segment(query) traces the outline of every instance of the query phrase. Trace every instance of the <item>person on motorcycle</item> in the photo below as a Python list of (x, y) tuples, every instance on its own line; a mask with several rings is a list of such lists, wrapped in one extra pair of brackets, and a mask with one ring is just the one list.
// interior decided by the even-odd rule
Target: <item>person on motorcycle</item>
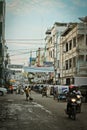
[(82, 96), (81, 91), (80, 91), (78, 86), (76, 86), (73, 91), (73, 93), (77, 94), (76, 95), (77, 103), (77, 112), (79, 112), (80, 114), (81, 110), (82, 100)]
[(77, 97), (76, 96), (76, 95), (73, 91), (73, 87), (69, 87), (69, 90), (66, 96), (67, 98), (67, 114), (69, 110), (69, 109), (71, 106), (71, 98)]
[(75, 86), (73, 92), (74, 93), (77, 95), (81, 95), (81, 91), (80, 91), (78, 86)]

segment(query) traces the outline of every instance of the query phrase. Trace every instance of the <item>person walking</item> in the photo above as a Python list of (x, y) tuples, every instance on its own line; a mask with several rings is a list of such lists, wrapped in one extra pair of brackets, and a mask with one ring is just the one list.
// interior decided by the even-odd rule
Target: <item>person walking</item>
[(26, 86), (25, 88), (26, 100), (27, 102), (29, 99), (29, 87)]
[(27, 87), (26, 85), (25, 89), (26, 99), (26, 101), (30, 100), (34, 100), (31, 98), (31, 87), (29, 86)]
[(47, 87), (45, 87), (47, 86), (43, 87), (42, 92), (42, 97), (45, 96), (47, 97)]

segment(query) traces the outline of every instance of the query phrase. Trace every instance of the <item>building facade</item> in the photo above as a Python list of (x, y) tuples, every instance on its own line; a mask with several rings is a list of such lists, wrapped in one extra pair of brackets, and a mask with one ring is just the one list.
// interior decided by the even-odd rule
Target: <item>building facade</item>
[(5, 0), (0, 0), (0, 84), (3, 84), (4, 80), (3, 82), (4, 74), (4, 55), (5, 41)]
[(53, 80), (55, 84), (61, 84), (59, 83), (60, 73), (60, 68), (59, 70), (60, 66), (59, 67), (60, 59), (60, 37), (62, 32), (66, 29), (67, 25), (67, 23), (63, 23), (55, 22), (51, 29), (47, 30), (46, 33), (46, 39), (45, 37), (46, 41), (46, 60), (50, 62), (53, 62), (54, 70), (54, 79)]
[(70, 84), (74, 84), (75, 82), (75, 77), (87, 77), (87, 24), (83, 23), (74, 23), (76, 24), (72, 24), (68, 26), (66, 30), (65, 30), (61, 36), (60, 51), (61, 52), (60, 55), (60, 79), (61, 84), (65, 84), (69, 85)]
[(8, 79), (7, 77), (9, 77), (8, 63), (10, 63), (10, 60), (8, 52), (7, 53), (8, 47), (6, 46), (5, 39), (5, 13), (6, 5), (5, 0), (0, 0), (0, 84), (1, 86), (6, 84), (6, 83)]

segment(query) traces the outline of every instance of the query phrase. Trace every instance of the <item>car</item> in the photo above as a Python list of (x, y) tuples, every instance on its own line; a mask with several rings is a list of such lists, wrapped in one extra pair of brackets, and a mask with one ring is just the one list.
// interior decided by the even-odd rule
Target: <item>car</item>
[(7, 94), (7, 89), (3, 87), (0, 87), (0, 96), (2, 96), (6, 94)]

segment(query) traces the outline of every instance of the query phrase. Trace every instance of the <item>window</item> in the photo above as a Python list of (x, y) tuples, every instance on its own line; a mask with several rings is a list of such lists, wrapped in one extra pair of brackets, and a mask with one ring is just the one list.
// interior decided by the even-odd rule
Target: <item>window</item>
[(76, 67), (76, 57), (73, 57), (73, 67)]
[(0, 14), (4, 13), (3, 12), (3, 3), (4, 2), (0, 1)]
[(68, 43), (66, 43), (66, 53), (68, 50)]
[(49, 51), (49, 57), (53, 58), (53, 52), (51, 51)]
[(72, 66), (72, 59), (69, 59), (69, 68), (73, 67)]
[(0, 56), (2, 56), (2, 43), (0, 43)]
[(50, 53), (52, 59), (52, 50)]
[(72, 40), (70, 40), (69, 45), (69, 50), (73, 49), (72, 48)]
[(0, 22), (0, 37), (2, 34), (2, 22)]
[(76, 37), (74, 37), (73, 40), (73, 47), (76, 47)]
[(68, 70), (68, 60), (65, 62), (66, 66), (66, 70)]
[(66, 85), (70, 85), (70, 78), (66, 78)]
[(58, 61), (58, 69), (59, 67), (59, 59)]
[(86, 63), (87, 61), (87, 54), (86, 56)]
[(87, 34), (86, 36), (86, 46), (87, 44)]

